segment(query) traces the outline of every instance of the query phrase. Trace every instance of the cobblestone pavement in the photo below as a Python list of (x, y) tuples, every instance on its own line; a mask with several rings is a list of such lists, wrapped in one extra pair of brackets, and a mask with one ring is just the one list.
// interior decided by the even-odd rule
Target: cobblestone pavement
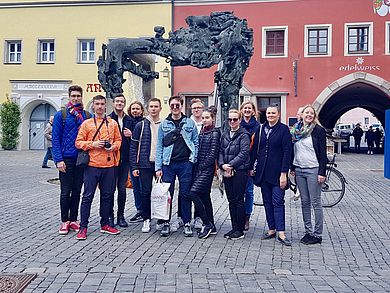
[[(324, 211), (325, 222), (322, 245), (306, 246), (298, 243), (304, 232), (299, 202), (292, 201), (290, 191), (286, 196), (286, 223), (287, 235), (292, 238), (293, 244), (291, 248), (282, 246), (273, 240), (261, 241), (259, 236), (266, 231), (264, 208), (255, 206), (250, 228), (244, 240), (225, 240), (222, 235), (230, 229), (226, 199), (222, 198), (217, 190), (212, 191), (218, 234), (205, 240), (184, 237), (181, 229), (167, 238), (160, 238), (153, 225), (152, 233), (141, 233), (141, 223), (131, 225), (116, 236), (99, 234), (98, 196), (93, 204), (88, 239), (83, 242), (76, 241), (74, 232), (62, 237), (58, 233), (59, 223), (59, 187), (45, 181), (58, 176), (55, 169), (42, 169), (40, 164), (45, 152), (37, 151), (26, 151), (12, 152), (0, 151), (0, 218), (2, 225), (0, 241), (0, 269), (1, 273), (38, 273), (38, 277), (28, 286), (26, 292), (229, 292), (390, 292), (390, 233), (389, 229), (390, 217), (389, 209), (390, 181), (383, 178), (383, 156), (346, 154), (338, 156), (339, 167), (348, 182), (345, 198), (336, 206)], [(134, 213), (132, 193), (128, 190), (127, 218)]]

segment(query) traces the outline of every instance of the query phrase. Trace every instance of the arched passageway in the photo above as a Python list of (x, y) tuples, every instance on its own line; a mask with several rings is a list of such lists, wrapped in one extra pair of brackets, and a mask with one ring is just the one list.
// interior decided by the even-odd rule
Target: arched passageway
[(366, 73), (357, 72), (345, 77), (335, 82), (323, 91), (314, 103), (319, 113), (319, 119), (322, 125), (328, 129), (332, 129), (335, 125), (337, 121), (342, 115), (350, 110), (358, 107), (366, 109), (375, 115), (384, 127), (385, 125), (385, 111), (390, 108), (390, 83), (379, 77)]

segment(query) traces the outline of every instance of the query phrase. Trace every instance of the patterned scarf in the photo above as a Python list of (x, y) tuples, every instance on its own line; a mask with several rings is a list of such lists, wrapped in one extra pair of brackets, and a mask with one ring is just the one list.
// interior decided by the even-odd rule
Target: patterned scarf
[(315, 126), (315, 124), (313, 123), (309, 123), (311, 124), (304, 125), (303, 121), (299, 121), (293, 125), (290, 131), (290, 134), (291, 132), (293, 142), (296, 142), (311, 135), (312, 132)]
[(73, 115), (77, 117), (76, 118), (79, 125), (80, 124), (84, 121), (83, 112), (83, 106), (81, 103), (77, 104), (72, 104), (70, 101), (66, 106), (67, 110)]

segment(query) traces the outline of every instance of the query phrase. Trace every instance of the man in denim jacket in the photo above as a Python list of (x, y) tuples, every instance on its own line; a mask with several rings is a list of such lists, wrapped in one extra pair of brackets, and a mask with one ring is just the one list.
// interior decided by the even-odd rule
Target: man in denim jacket
[[(190, 223), (191, 219), (191, 200), (189, 193), (192, 181), (192, 168), (197, 158), (199, 142), (198, 141), (198, 132), (194, 121), (185, 116), (182, 112), (183, 104), (183, 99), (179, 96), (174, 96), (169, 99), (169, 104), (171, 113), (168, 116), (161, 124), (158, 131), (158, 135), (155, 166), (156, 177), (162, 177), (162, 181), (171, 183), (170, 192), (172, 198), (174, 191), (174, 184), (176, 176), (179, 178), (179, 197), (181, 197), (181, 210), (184, 223), (184, 231), (185, 236), (192, 236), (192, 231)], [(159, 221), (164, 224), (161, 231), (161, 236), (169, 236), (170, 232), (169, 221)], [(172, 208), (170, 212), (170, 218), (172, 213)]]

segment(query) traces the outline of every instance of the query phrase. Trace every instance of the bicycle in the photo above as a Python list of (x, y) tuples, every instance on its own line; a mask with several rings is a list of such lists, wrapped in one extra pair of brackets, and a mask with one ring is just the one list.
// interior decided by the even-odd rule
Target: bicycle
[[(340, 171), (336, 169), (337, 165), (335, 162), (336, 154), (334, 154), (328, 161), (326, 168), (326, 178), (321, 190), (322, 192), (321, 196), (322, 202), (322, 206), (326, 208), (332, 207), (339, 203), (342, 199), (345, 193), (345, 186), (347, 183), (346, 179)], [(255, 188), (256, 198), (254, 202), (254, 206), (263, 206), (261, 195), (261, 191), (259, 191), (259, 188)], [(297, 191), (297, 187), (295, 182), (290, 181), (290, 188), (295, 194)]]

